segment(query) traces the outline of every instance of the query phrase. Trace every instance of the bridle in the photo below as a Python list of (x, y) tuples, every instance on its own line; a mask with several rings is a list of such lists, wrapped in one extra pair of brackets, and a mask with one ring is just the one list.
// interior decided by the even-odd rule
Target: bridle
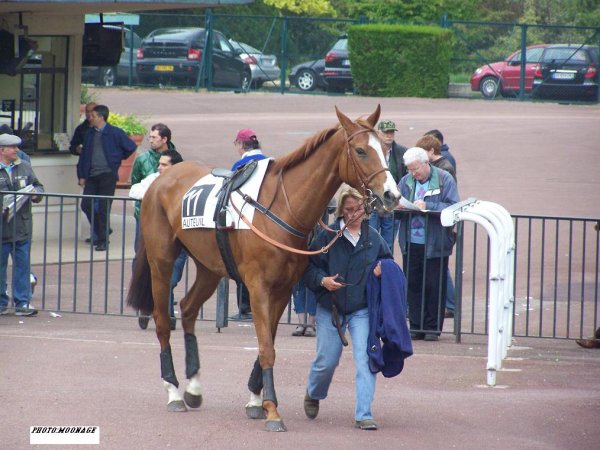
[[(350, 141), (358, 135), (373, 131), (372, 129), (364, 128), (358, 130), (346, 137), (347, 149), (347, 164), (352, 163), (353, 168), (360, 182), (365, 200), (365, 213), (368, 214), (372, 211), (372, 206), (375, 201), (372, 191), (368, 187), (373, 178), (383, 172), (391, 170), (387, 167), (385, 167), (376, 171), (370, 175), (366, 175), (365, 173), (358, 164), (355, 154), (350, 150)], [(347, 175), (349, 171), (347, 166), (346, 171)]]

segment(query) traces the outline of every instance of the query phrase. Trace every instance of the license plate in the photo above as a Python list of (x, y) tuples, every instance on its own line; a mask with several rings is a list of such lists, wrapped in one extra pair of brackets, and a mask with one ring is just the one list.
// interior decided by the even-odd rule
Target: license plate
[(174, 67), (171, 65), (156, 65), (155, 68), (156, 71), (166, 72), (170, 72), (174, 71)]
[(350, 62), (349, 59), (344, 59), (342, 62), (342, 66), (346, 67), (350, 66)]
[(574, 73), (556, 72), (552, 74), (552, 78), (555, 79), (566, 80), (570, 80), (574, 79), (575, 75)]

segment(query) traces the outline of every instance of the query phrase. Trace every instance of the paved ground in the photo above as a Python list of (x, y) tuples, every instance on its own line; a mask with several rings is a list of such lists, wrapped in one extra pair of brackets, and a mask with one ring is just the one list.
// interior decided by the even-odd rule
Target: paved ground
[[(305, 448), (378, 448), (545, 449), (597, 449), (600, 438), (600, 382), (600, 351), (579, 349), (572, 341), (538, 340), (517, 341), (504, 365), (506, 370), (498, 374), (498, 388), (485, 387), (486, 339), (482, 336), (467, 336), (462, 344), (456, 345), (447, 334), (439, 343), (415, 342), (415, 355), (407, 360), (404, 372), (394, 379), (379, 378), (373, 410), (381, 429), (376, 432), (353, 430), (353, 380), (350, 349), (345, 351), (328, 399), (324, 401), (318, 419), (311, 421), (304, 417), (302, 402), (308, 367), (314, 352), (314, 339), (291, 337), (292, 325), (280, 327), (277, 345), (278, 357), (275, 373), (280, 411), (290, 432), (281, 435), (263, 432), (263, 422), (246, 420), (243, 407), (248, 398), (246, 383), (256, 352), (256, 341), (252, 325), (235, 323), (219, 334), (208, 321), (197, 324), (205, 402), (200, 409), (183, 414), (167, 413), (159, 372), (158, 346), (152, 326), (141, 332), (133, 318), (64, 314), (57, 319), (44, 312), (37, 318), (0, 317), (0, 357), (3, 379), (0, 385), (0, 433), (3, 449), (28, 448), (30, 425), (100, 425), (102, 449), (144, 449)], [(184, 387), (183, 337), (179, 329), (172, 338), (176, 371)]]
[[(281, 326), (277, 342), (276, 384), (281, 413), (290, 432), (283, 434), (264, 433), (262, 423), (246, 420), (243, 407), (248, 397), (246, 383), (256, 352), (256, 341), (251, 324), (234, 324), (217, 334), (211, 322), (198, 322), (198, 331), (205, 399), (201, 409), (183, 414), (167, 414), (159, 374), (158, 345), (153, 330), (140, 331), (134, 318), (64, 314), (58, 318), (44, 312), (34, 319), (0, 315), (0, 365), (3, 381), (0, 386), (0, 448), (14, 449), (29, 447), (29, 425), (100, 425), (102, 448), (209, 448), (383, 448), (596, 449), (600, 440), (600, 351), (579, 349), (572, 341), (532, 339), (516, 341), (495, 388), (484, 388), (487, 345), (485, 336), (467, 336), (457, 345), (447, 333), (439, 343), (415, 342), (415, 355), (407, 361), (405, 372), (394, 380), (379, 378), (374, 411), (381, 429), (375, 433), (352, 429), (353, 379), (349, 349), (345, 354), (328, 398), (315, 422), (303, 416), (302, 401), (308, 368), (314, 352), (314, 339), (290, 337), (293, 326)], [(392, 99), (264, 94), (199, 94), (176, 92), (100, 90), (100, 100), (119, 112), (135, 112), (153, 122), (163, 121), (173, 128), (175, 142), (185, 157), (227, 167), (235, 157), (232, 141), (238, 128), (255, 128), (267, 152), (277, 157), (293, 149), (317, 130), (335, 123), (334, 104), (352, 117), (368, 114), (381, 102), (384, 117), (394, 119), (400, 127), (398, 141), (410, 146), (426, 129), (441, 128), (459, 162), (459, 184), (462, 197), (473, 196), (500, 203), (513, 213), (600, 216), (597, 161), (600, 107), (460, 100)], [(176, 370), (184, 382), (183, 339), (179, 329), (172, 338)]]

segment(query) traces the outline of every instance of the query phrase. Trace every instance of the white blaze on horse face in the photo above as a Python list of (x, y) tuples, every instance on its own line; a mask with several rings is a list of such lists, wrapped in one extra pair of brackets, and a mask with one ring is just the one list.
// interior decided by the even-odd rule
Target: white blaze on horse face
[[(381, 141), (374, 134), (370, 133), (369, 136), (369, 146), (376, 150), (378, 156), (383, 167), (388, 167), (385, 157), (384, 152), (381, 146)], [(384, 192), (390, 192), (398, 200), (401, 196), (394, 179), (392, 176), (390, 171), (385, 171), (386, 179), (384, 186)]]

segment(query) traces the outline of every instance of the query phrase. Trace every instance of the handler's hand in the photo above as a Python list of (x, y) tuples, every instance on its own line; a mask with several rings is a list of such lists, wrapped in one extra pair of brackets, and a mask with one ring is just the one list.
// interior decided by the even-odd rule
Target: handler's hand
[(336, 281), (336, 279), (340, 276), (339, 274), (335, 274), (334, 276), (327, 277), (323, 277), (322, 282), (322, 286), (329, 291), (336, 291), (340, 289), (341, 288), (345, 287), (346, 283)]
[(78, 183), (80, 187), (84, 187), (85, 185), (85, 181), (87, 181), (83, 178), (80, 178)]
[(380, 278), (382, 273), (381, 268), (381, 261), (379, 261), (373, 270), (373, 274), (378, 278)]

